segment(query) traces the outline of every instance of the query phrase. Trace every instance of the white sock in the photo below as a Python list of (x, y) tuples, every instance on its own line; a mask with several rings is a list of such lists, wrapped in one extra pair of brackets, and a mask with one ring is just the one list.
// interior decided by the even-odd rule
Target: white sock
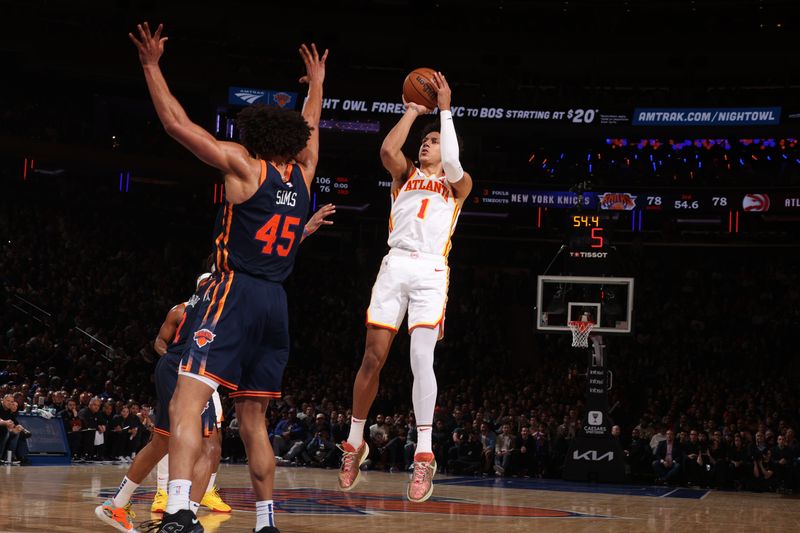
[(190, 502), (191, 480), (181, 479), (177, 479), (168, 481), (168, 502), (165, 512), (168, 514), (173, 514), (184, 509), (190, 509)]
[(169, 479), (169, 455), (167, 454), (160, 460), (157, 466), (157, 490), (162, 490), (166, 492)]
[(353, 416), (351, 419), (351, 425), (349, 434), (347, 442), (357, 450), (363, 442), (363, 435), (366, 419), (359, 419)]
[(200, 504), (193, 501), (190, 501), (190, 509), (196, 516), (198, 511), (199, 510)]
[(217, 472), (215, 472), (211, 474), (207, 488), (206, 493), (210, 492), (213, 488), (215, 484), (217, 475)]
[(255, 531), (258, 531), (265, 527), (271, 526), (274, 527), (275, 525), (273, 513), (273, 500), (266, 500), (264, 501), (257, 501), (256, 504), (257, 522), (255, 527)]
[(412, 399), (418, 432), (418, 439), (416, 453), (431, 453), (431, 429), (438, 391), (436, 378), (433, 367), (434, 353), (439, 334), (439, 328), (416, 327), (411, 333), (410, 356), (411, 367), (414, 377), (412, 392)]
[(116, 494), (112, 499), (113, 504), (118, 507), (123, 507), (129, 503), (132, 495), (139, 485), (139, 484), (132, 482), (127, 476), (123, 478)]
[(432, 426), (422, 426), (417, 425), (417, 445), (415, 451), (415, 455), (421, 453), (432, 453)]

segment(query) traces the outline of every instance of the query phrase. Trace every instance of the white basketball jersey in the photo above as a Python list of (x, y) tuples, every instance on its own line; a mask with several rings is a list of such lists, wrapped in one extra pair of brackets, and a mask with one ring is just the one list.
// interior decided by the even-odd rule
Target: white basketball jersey
[(451, 237), (456, 225), (461, 206), (454, 197), (453, 191), (444, 176), (426, 176), (417, 167), (406, 182), (392, 197), (392, 204), (389, 222), (389, 234), (388, 243), (390, 247), (410, 251), (447, 256), (451, 247)]

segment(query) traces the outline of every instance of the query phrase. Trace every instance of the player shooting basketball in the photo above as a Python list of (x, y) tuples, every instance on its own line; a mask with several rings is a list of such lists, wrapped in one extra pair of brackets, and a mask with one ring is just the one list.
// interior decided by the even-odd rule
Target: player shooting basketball
[(343, 457), (338, 483), (342, 490), (350, 491), (359, 482), (359, 467), (368, 456), (369, 450), (363, 439), (365, 421), (378, 390), (380, 373), (388, 355), (390, 347), (407, 310), (410, 336), (410, 359), (414, 378), (412, 396), (418, 434), (412, 479), (407, 488), (409, 501), (422, 502), (429, 498), (433, 490), (432, 480), (437, 468), (430, 441), (437, 393), (437, 384), (433, 366), (435, 344), (443, 335), (449, 273), (447, 259), (451, 246), (450, 240), (461, 208), (472, 188), (472, 178), (461, 167), (459, 156), (460, 149), (450, 108), (451, 90), (444, 76), (435, 72), (433, 79), (440, 111), (440, 125), (433, 124), (424, 130), (418, 154), (418, 167), (401, 150), (417, 117), (431, 112), (430, 108), (403, 99), (408, 110), (385, 138), (380, 153), (382, 163), (392, 178), (388, 244), (392, 248), (383, 260), (374, 286), (367, 314), (366, 349), (354, 385), (353, 413), (349, 437), (341, 446)]

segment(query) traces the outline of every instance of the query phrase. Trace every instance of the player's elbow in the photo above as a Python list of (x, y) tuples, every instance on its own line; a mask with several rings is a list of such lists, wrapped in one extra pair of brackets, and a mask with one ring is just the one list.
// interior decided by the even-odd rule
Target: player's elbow
[(382, 163), (385, 168), (390, 169), (403, 164), (404, 160), (402, 152), (398, 149), (383, 145), (380, 150), (380, 158)]
[(179, 134), (180, 127), (176, 121), (164, 121), (163, 126), (165, 131), (170, 137), (176, 138)]
[(166, 344), (161, 338), (157, 338), (154, 342), (153, 346), (154, 350), (159, 356), (163, 356), (166, 352)]
[(449, 182), (453, 183), (461, 180), (464, 175), (464, 171), (457, 156), (451, 158), (443, 158), (442, 165), (446, 177)]
[(186, 128), (176, 119), (171, 119), (169, 120), (163, 121), (163, 126), (167, 134), (175, 139), (179, 139), (186, 135)]

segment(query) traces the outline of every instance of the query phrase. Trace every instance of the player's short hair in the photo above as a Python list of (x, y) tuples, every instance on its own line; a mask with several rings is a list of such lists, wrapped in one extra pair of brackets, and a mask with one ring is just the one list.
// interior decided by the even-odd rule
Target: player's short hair
[[(436, 118), (436, 120), (429, 122), (423, 129), (420, 136), (420, 143), (422, 143), (427, 135), (432, 132), (440, 132), (440, 120)], [(459, 148), (459, 153), (462, 154), (464, 147), (463, 138), (456, 132), (456, 136)]]
[(237, 116), (237, 125), (241, 144), (254, 156), (258, 156), (264, 159), (281, 158), (292, 158), (304, 149), (311, 134), (312, 129), (300, 113), (296, 111), (265, 106), (257, 103), (244, 109)]

